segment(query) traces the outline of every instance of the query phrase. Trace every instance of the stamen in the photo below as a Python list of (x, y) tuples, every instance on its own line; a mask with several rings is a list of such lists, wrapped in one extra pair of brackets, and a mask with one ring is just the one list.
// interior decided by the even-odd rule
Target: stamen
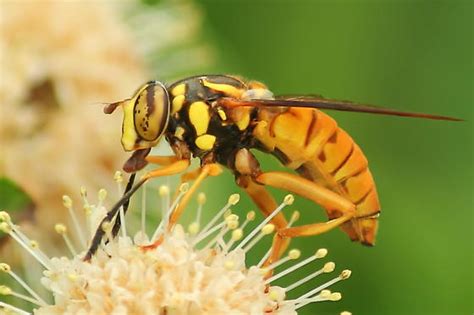
[(188, 227), (188, 231), (192, 237), (193, 236), (195, 235), (199, 232), (200, 228), (200, 222), (201, 218), (202, 208), (206, 201), (206, 196), (203, 192), (199, 193), (197, 198), (198, 204), (198, 208), (197, 208), (195, 221), (191, 223)]
[(236, 214), (232, 214), (228, 216), (227, 216), (225, 220), (226, 225), (222, 228), (220, 232), (210, 241), (208, 243), (202, 250), (206, 250), (210, 248), (220, 239), (222, 239), (225, 234), (230, 230), (235, 230), (238, 226), (238, 222), (239, 218)]
[(12, 226), (14, 224), (10, 223), (10, 224), (6, 222), (1, 222), (0, 225), (0, 231), (10, 235), (14, 240), (29, 253), (41, 264), (47, 269), (49, 270), (52, 268), (49, 264), (49, 259), (45, 260), (39, 253), (29, 246), (31, 246), (31, 241), (25, 241), (23, 240), (13, 231)]
[(204, 233), (202, 232), (193, 240), (192, 245), (195, 246), (201, 241), (203, 240), (218, 230), (224, 227), (227, 223), (224, 221), (217, 225), (216, 225)]
[(26, 301), (34, 304), (40, 306), (46, 306), (47, 304), (37, 300), (33, 298), (14, 291), (10, 288), (4, 285), (0, 285), (0, 295), (10, 295)]
[(299, 280), (284, 289), (287, 292), (303, 284), (320, 275), (324, 273), (329, 273), (335, 270), (335, 263), (331, 262), (329, 262), (324, 265), (324, 267)]
[[(73, 208), (73, 204), (72, 200), (69, 196), (65, 195), (63, 197), (63, 204), (66, 208), (68, 210), (69, 214), (72, 219), (76, 232), (82, 247), (86, 249), (86, 244), (85, 237), (81, 228), (77, 217)], [(84, 207), (89, 206), (89, 205), (86, 198), (87, 194), (85, 188), (81, 187), (81, 196), (83, 197), (84, 201)]]
[(291, 260), (295, 260), (299, 258), (301, 255), (301, 251), (297, 249), (293, 249), (289, 251), (288, 255), (273, 263), (265, 267), (268, 270), (272, 270), (285, 263)]
[(147, 186), (147, 182), (145, 182), (142, 189), (141, 212), (141, 231), (142, 235), (146, 235), (146, 210), (147, 212), (146, 205), (146, 196)]
[(295, 310), (300, 308), (306, 305), (314, 302), (329, 301), (338, 301), (342, 299), (342, 294), (338, 292), (332, 292), (329, 290), (322, 290), (321, 293), (311, 298), (308, 298), (297, 301), (300, 302), (295, 306)]
[[(125, 213), (123, 205), (122, 205), (119, 210), (119, 216), (121, 225), (120, 226), (122, 237), (126, 237), (127, 235), (126, 224), (125, 217)], [(122, 173), (119, 171), (115, 173), (114, 178), (117, 184), (117, 188), (118, 194), (119, 196), (123, 195), (124, 191), (123, 186), (123, 177)]]
[[(295, 210), (292, 214), (292, 215), (289, 222), (288, 223), (287, 228), (291, 227), (294, 223), (295, 222), (299, 219), (300, 215), (299, 211), (297, 211)], [(268, 259), (270, 256), (272, 252), (272, 248), (270, 247), (257, 265), (257, 267), (261, 267)]]
[(56, 224), (55, 227), (55, 231), (62, 236), (69, 250), (73, 256), (77, 256), (77, 252), (74, 247), (72, 243), (67, 234), (67, 227), (63, 224)]
[(231, 238), (227, 244), (223, 247), (223, 251), (226, 252), (228, 252), (235, 242), (240, 240), (243, 236), (243, 232), (242, 228), (238, 228), (233, 231), (231, 235)]
[(4, 263), (0, 263), (0, 271), (4, 272), (8, 274), (15, 280), (30, 294), (37, 300), (43, 304), (46, 305), (47, 303), (25, 282), (15, 273), (11, 270), (11, 268), (8, 264)]
[(222, 217), (222, 216), (231, 206), (235, 205), (239, 202), (240, 198), (240, 194), (233, 194), (229, 197), (228, 201), (224, 207), (211, 219), (205, 227), (199, 234), (196, 238), (202, 239), (202, 234), (207, 234), (208, 230), (215, 224), (218, 219)]
[[(308, 298), (317, 293), (338, 282), (349, 278), (351, 274), (351, 270), (343, 270), (339, 276), (314, 289), (304, 294), (296, 299), (297, 301)], [(302, 306), (297, 306), (297, 308), (301, 307)]]
[(267, 224), (261, 229), (261, 233), (256, 237), (249, 242), (248, 245), (242, 250), (246, 253), (253, 247), (265, 236), (270, 234), (274, 232), (275, 228), (276, 227), (272, 224)]
[(162, 220), (164, 220), (170, 207), (170, 191), (169, 186), (163, 185), (162, 184), (159, 188), (159, 194), (161, 198), (162, 205), (161, 210), (161, 216)]
[(317, 259), (324, 258), (327, 254), (327, 250), (323, 248), (321, 249), (320, 249), (313, 255), (296, 264), (289, 268), (284, 270), (281, 272), (269, 278), (265, 281), (265, 284), (268, 284), (292, 272), (308, 264)]
[[(161, 235), (162, 231), (166, 229), (168, 225), (169, 221), (169, 218), (172, 212), (176, 207), (181, 199), (188, 190), (189, 189), (189, 185), (188, 183), (184, 183), (180, 185), (179, 189), (179, 193), (178, 195), (171, 205), (168, 210), (165, 214), (160, 223), (156, 229), (151, 239), (151, 242), (155, 240)], [(163, 186), (161, 187), (165, 187), (167, 186)]]
[(0, 301), (0, 307), (2, 307), (6, 309), (10, 310), (17, 313), (21, 315), (32, 315), (32, 314), (23, 310), (6, 303)]
[(284, 201), (267, 217), (245, 238), (242, 242), (237, 245), (236, 249), (240, 249), (244, 247), (262, 228), (264, 226), (284, 208), (284, 207), (292, 204), (294, 200), (293, 196), (289, 194), (289, 195), (285, 196)]

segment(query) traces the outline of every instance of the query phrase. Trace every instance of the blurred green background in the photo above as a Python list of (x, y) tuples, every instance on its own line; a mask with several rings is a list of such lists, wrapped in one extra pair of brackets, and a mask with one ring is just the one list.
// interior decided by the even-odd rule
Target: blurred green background
[[(455, 123), (337, 112), (329, 113), (356, 141), (367, 155), (377, 186), (382, 206), (377, 246), (369, 248), (350, 242), (345, 234), (338, 230), (317, 237), (297, 239), (291, 245), (301, 249), (306, 257), (322, 246), (329, 249), (328, 259), (336, 262), (337, 272), (349, 267), (353, 272), (351, 279), (336, 285), (331, 290), (343, 292), (342, 302), (313, 304), (302, 309), (300, 314), (336, 314), (347, 309), (354, 314), (469, 314), (473, 313), (473, 172), (473, 48), (473, 2), (443, 1), (197, 1), (202, 14), (203, 34), (193, 40), (207, 42), (214, 52), (211, 62), (207, 60), (198, 68), (204, 73), (230, 73), (265, 82), (275, 94), (321, 94), (325, 96), (387, 106), (402, 110), (434, 113), (463, 118), (467, 122)], [(203, 187), (209, 196), (206, 215), (210, 216), (225, 203), (229, 194), (240, 191), (228, 172), (221, 177), (209, 179)], [(199, 59), (192, 60), (193, 68), (187, 71), (187, 59), (179, 56), (172, 61), (179, 64), (179, 70), (173, 71), (155, 60), (153, 71), (161, 79), (171, 80), (194, 74)], [(292, 208), (301, 211), (300, 224), (326, 220), (323, 211), (313, 204), (298, 198)], [(276, 160), (263, 154), (257, 154), (265, 170), (283, 169)], [(245, 196), (234, 211), (241, 214), (255, 208)], [(249, 260), (256, 262), (265, 250), (262, 245)], [(279, 201), (286, 193), (272, 190)], [(146, 1), (151, 6), (160, 6), (162, 2)], [(299, 276), (307, 275), (311, 267), (299, 272)], [(318, 282), (313, 282), (299, 292), (306, 291)], [(170, 49), (166, 58), (174, 52)]]
[[(336, 231), (317, 237), (296, 240), (293, 244), (309, 254), (318, 246), (328, 247), (339, 271), (347, 267), (353, 270), (353, 278), (336, 286), (343, 294), (343, 301), (336, 303), (322, 303), (303, 308), (301, 314), (334, 314), (346, 309), (356, 314), (473, 314), (473, 168), (473, 127), (473, 2), (436, 1), (202, 1), (209, 38), (218, 49), (220, 60), (210, 72), (238, 74), (265, 82), (276, 94), (319, 93), (325, 96), (387, 106), (403, 110), (444, 114), (462, 118), (467, 122), (456, 123), (408, 119), (349, 113), (330, 113), (345, 130), (349, 132), (366, 153), (377, 185), (382, 207), (377, 245), (373, 249), (350, 243), (343, 233)], [(321, 211), (312, 204), (298, 199), (295, 206), (303, 214), (300, 223), (326, 219)], [(230, 177), (209, 180), (208, 189), (225, 195), (237, 190)], [(275, 169), (279, 164), (269, 157), (259, 154), (265, 169)], [(248, 201), (245, 206), (253, 207)]]

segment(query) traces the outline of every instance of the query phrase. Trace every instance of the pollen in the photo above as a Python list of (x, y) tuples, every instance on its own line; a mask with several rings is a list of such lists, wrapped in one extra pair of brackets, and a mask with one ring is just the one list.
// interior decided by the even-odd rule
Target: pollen
[(206, 135), (199, 136), (195, 141), (196, 146), (202, 150), (208, 151), (212, 149), (214, 146), (216, 139), (216, 137), (212, 135), (204, 134)]

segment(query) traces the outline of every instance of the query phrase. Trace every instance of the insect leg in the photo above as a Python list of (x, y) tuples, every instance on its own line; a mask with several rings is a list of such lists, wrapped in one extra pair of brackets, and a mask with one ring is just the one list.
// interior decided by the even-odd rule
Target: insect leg
[(122, 197), (111, 209), (100, 223), (96, 231), (92, 240), (89, 248), (83, 260), (88, 262), (96, 252), (103, 237), (105, 233), (103, 228), (104, 224), (111, 222), (115, 217), (119, 210), (121, 206), (128, 202), (129, 198), (149, 179), (156, 177), (172, 175), (177, 174), (185, 170), (189, 167), (190, 161), (188, 160), (179, 160), (162, 168), (151, 171), (147, 173), (129, 190), (125, 193)]
[[(250, 176), (239, 176), (237, 179), (237, 184), (246, 191), (246, 192), (259, 209), (265, 216), (269, 216), (278, 206), (274, 199), (264, 186), (255, 182)], [(266, 261), (264, 265), (271, 264), (276, 259), (278, 259), (285, 251), (289, 245), (290, 241), (290, 238), (281, 238), (277, 232), (273, 241), (273, 249), (277, 244), (278, 248), (278, 255)], [(288, 223), (281, 211), (270, 222), (275, 225), (277, 231), (285, 229), (287, 227)]]
[[(258, 161), (252, 153), (247, 148), (243, 148), (238, 150), (233, 158), (233, 163), (231, 163), (231, 167), (234, 171), (236, 175), (236, 183), (242, 188), (243, 188), (264, 215), (268, 216), (278, 207), (274, 199), (264, 186), (256, 182), (255, 179), (258, 175), (262, 173)], [(274, 258), (278, 258), (287, 248), (290, 240), (287, 238), (278, 240), (278, 232), (274, 239), (274, 244), (278, 245), (278, 251), (273, 251), (276, 253)], [(286, 228), (288, 224), (283, 213), (279, 212), (271, 221), (275, 226), (277, 231), (281, 230)], [(266, 264), (271, 263), (273, 259), (266, 260)]]
[[(222, 172), (222, 168), (216, 163), (208, 164), (202, 166), (199, 170), (199, 174), (187, 192), (183, 196), (180, 202), (176, 208), (172, 210), (170, 214), (167, 228), (169, 232), (172, 229), (179, 219), (191, 198), (194, 193), (200, 185), (205, 178), (209, 176), (217, 176)], [(151, 249), (155, 248), (161, 244), (163, 237), (161, 237), (153, 243), (143, 247), (146, 249)]]
[(277, 241), (274, 245), (272, 256), (278, 257), (280, 250), (281, 244), (285, 238), (291, 238), (299, 236), (306, 236), (322, 234), (352, 219), (355, 215), (355, 205), (348, 200), (334, 192), (318, 184), (293, 174), (281, 172), (270, 172), (261, 174), (256, 177), (256, 182), (292, 192), (308, 199), (318, 204), (327, 209), (340, 212), (340, 216), (326, 222), (309, 224), (297, 227), (288, 228), (278, 231)]
[(178, 157), (173, 155), (174, 156), (148, 156), (144, 159), (148, 162), (154, 164), (163, 165), (163, 166), (172, 164), (173, 163), (179, 160)]

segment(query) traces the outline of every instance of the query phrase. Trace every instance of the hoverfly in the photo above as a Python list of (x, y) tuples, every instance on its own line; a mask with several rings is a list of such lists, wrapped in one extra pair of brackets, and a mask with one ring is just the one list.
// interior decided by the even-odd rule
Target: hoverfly
[[(219, 175), (222, 165), (235, 174), (236, 183), (245, 190), (264, 215), (268, 215), (278, 206), (264, 186), (270, 186), (286, 190), (311, 200), (326, 210), (329, 221), (288, 228), (285, 216), (281, 212), (271, 220), (277, 229), (271, 260), (278, 258), (293, 237), (315, 235), (340, 227), (352, 240), (368, 245), (375, 243), (380, 205), (375, 185), (364, 153), (349, 135), (337, 125), (336, 121), (319, 109), (349, 111), (455, 121), (459, 119), (427, 114), (404, 112), (346, 101), (331, 100), (320, 97), (274, 97), (272, 92), (262, 83), (228, 75), (199, 75), (181, 80), (167, 86), (157, 81), (150, 81), (139, 88), (131, 98), (107, 105), (103, 112), (110, 114), (119, 106), (123, 108), (122, 145), (125, 150), (134, 152), (123, 167), (126, 172), (135, 173), (150, 163), (163, 166), (147, 173), (132, 188), (134, 174), (123, 197), (109, 212), (103, 222), (112, 221), (120, 206), (128, 204), (128, 199), (143, 183), (151, 178), (182, 173), (188, 169), (192, 157), (200, 158), (201, 164), (199, 169), (186, 173), (182, 178), (195, 181), (169, 219), (169, 229), (176, 223), (191, 196), (206, 177)], [(274, 156), (290, 169), (296, 171), (299, 175), (283, 172), (263, 172), (251, 149), (261, 150)], [(175, 156), (149, 156), (149, 152), (164, 137), (171, 147)], [(90, 260), (105, 233), (99, 227), (84, 260)], [(114, 236), (120, 224), (117, 218), (114, 228)], [(150, 246), (159, 246), (160, 240)]]

